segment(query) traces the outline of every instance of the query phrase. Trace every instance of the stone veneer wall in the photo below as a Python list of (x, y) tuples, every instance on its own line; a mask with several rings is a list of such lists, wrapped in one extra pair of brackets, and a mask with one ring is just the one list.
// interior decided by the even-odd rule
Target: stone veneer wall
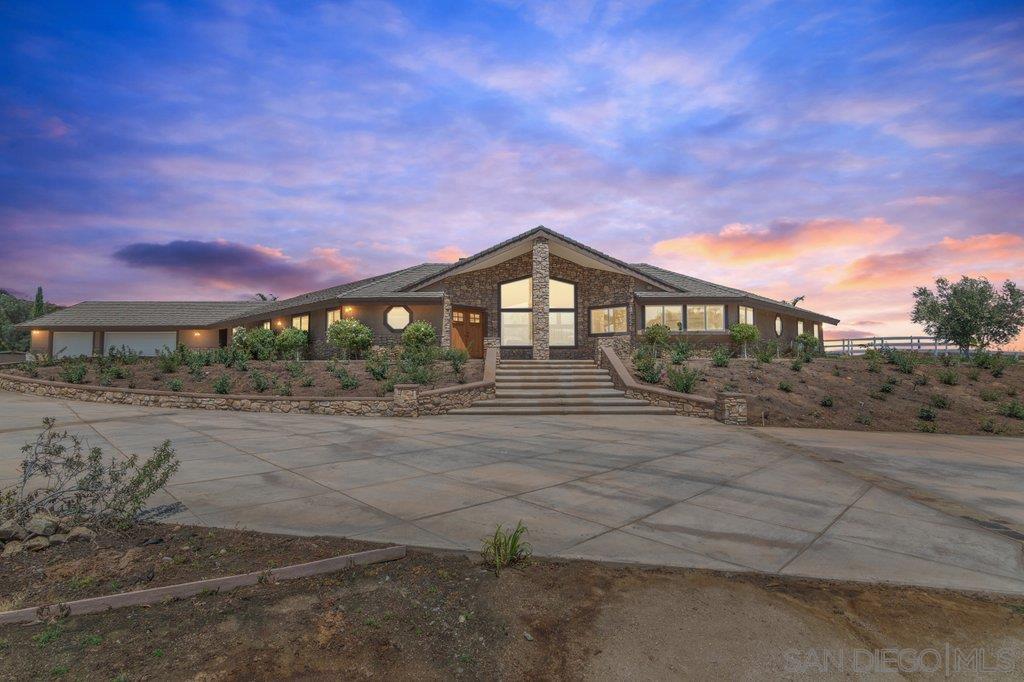
[[(629, 343), (629, 335), (590, 337), (589, 332), (589, 308), (605, 306), (626, 306), (629, 334), (635, 333), (636, 310), (633, 301), (635, 292), (655, 290), (653, 286), (628, 275), (584, 267), (552, 254), (549, 258), (550, 266), (550, 277), (575, 283), (577, 299), (576, 334), (577, 345), (573, 348), (550, 348), (550, 356), (557, 359), (570, 358), (595, 358), (597, 339), (627, 339), (623, 343)], [(432, 288), (445, 291), (451, 298), (452, 304), (481, 307), (487, 311), (487, 336), (500, 337), (499, 287), (501, 283), (529, 276), (533, 273), (533, 253), (525, 253), (486, 269), (451, 276), (435, 284)], [(501, 355), (507, 359), (531, 358), (531, 348), (503, 348)]]
[(548, 360), (550, 356), (549, 336), (550, 330), (549, 304), (550, 286), (550, 255), (548, 239), (539, 237), (533, 240), (532, 263), (533, 340), (532, 358), (536, 360)]

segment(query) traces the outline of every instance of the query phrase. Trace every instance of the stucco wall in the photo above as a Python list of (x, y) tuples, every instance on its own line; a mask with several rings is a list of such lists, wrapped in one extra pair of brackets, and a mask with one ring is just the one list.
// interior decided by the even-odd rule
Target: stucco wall
[(213, 329), (183, 329), (178, 332), (178, 344), (194, 349), (209, 349), (219, 347), (219, 330)]

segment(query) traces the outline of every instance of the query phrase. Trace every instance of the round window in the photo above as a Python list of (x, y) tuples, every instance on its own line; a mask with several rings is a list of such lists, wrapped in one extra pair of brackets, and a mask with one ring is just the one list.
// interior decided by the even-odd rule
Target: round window
[(411, 313), (409, 309), (404, 306), (394, 306), (387, 309), (385, 316), (386, 325), (391, 329), (395, 331), (402, 331), (411, 321)]

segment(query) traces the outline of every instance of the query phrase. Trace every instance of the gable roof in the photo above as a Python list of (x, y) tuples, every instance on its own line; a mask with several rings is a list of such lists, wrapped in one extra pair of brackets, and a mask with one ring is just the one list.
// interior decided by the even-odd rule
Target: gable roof
[(86, 301), (19, 324), (17, 328), (63, 328), (103, 326), (108, 328), (123, 327), (162, 328), (194, 328), (206, 327), (226, 318), (240, 316), (263, 305), (263, 302), (245, 301)]

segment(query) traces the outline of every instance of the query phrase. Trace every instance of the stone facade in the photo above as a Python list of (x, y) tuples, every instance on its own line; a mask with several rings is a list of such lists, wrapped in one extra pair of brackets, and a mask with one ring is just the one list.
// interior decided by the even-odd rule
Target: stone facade
[(443, 348), (451, 348), (452, 344), (452, 304), (451, 299), (447, 294), (443, 296), (442, 307), (441, 330), (440, 343)]
[(432, 415), (443, 414), (453, 409), (468, 407), (477, 401), (495, 398), (495, 385), (493, 381), (485, 381), (467, 385), (421, 392), (418, 396), (418, 411), (420, 415)]
[(748, 417), (747, 413), (748, 405), (747, 396), (739, 393), (733, 393), (721, 392), (716, 395), (715, 413), (713, 418), (724, 423), (738, 425), (744, 425), (748, 424)]
[(533, 339), (532, 358), (538, 360), (546, 360), (550, 358), (549, 329), (550, 254), (548, 240), (544, 238), (538, 238), (533, 241), (532, 258), (532, 292), (533, 314)]

